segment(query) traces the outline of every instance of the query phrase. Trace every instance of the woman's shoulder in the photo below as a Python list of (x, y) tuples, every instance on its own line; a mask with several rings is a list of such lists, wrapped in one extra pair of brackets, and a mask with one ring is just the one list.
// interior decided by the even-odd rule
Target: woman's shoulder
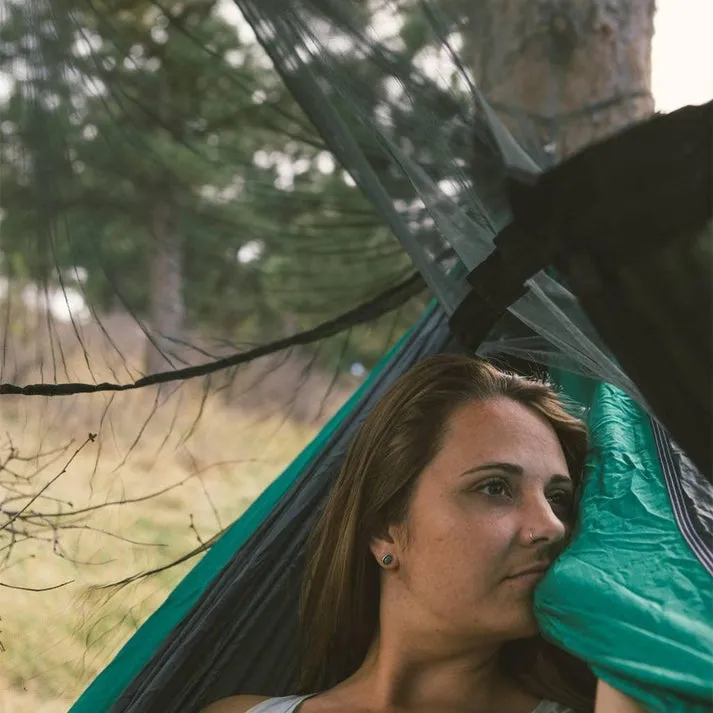
[[(292, 696), (281, 698), (272, 698), (263, 696), (243, 695), (237, 695), (217, 701), (201, 711), (201, 713), (248, 713), (257, 706), (268, 701), (273, 701), (277, 703), (283, 702), (290, 705), (296, 702), (301, 701), (303, 697), (298, 697)], [(542, 701), (531, 713), (575, 713), (571, 709), (557, 703), (549, 701)], [(288, 708), (284, 710), (292, 710)]]
[(248, 695), (237, 695), (217, 701), (206, 708), (200, 713), (249, 713), (253, 711), (263, 713), (294, 713), (304, 700), (312, 696), (306, 695), (294, 695), (278, 697), (271, 697)]
[(531, 713), (575, 713), (572, 709), (561, 704), (554, 702), (545, 700), (540, 703)]
[(222, 699), (213, 703), (201, 711), (201, 713), (246, 713), (256, 706), (270, 699), (265, 696), (243, 695), (237, 695)]

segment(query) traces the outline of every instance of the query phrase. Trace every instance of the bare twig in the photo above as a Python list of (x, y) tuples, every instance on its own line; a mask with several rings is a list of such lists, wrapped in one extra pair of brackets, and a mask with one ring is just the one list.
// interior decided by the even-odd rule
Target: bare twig
[(39, 492), (33, 495), (25, 506), (11, 517), (8, 522), (0, 526), (0, 531), (6, 528), (19, 518), (36, 500), (40, 498), (45, 491), (64, 474), (66, 473), (69, 466), (85, 446), (89, 443), (93, 443), (96, 438), (96, 434), (90, 433), (84, 442), (74, 453), (59, 473), (52, 478), (46, 485), (41, 488)]
[[(0, 481), (0, 492), (5, 496), (0, 501), (0, 572), (7, 572), (10, 568), (24, 560), (11, 556), (18, 545), (34, 541), (51, 546), (54, 555), (74, 565), (105, 565), (108, 561), (85, 561), (77, 559), (63, 547), (60, 537), (61, 532), (78, 531), (89, 531), (133, 545), (164, 548), (166, 544), (138, 541), (91, 524), (91, 516), (98, 511), (107, 508), (143, 502), (156, 498), (180, 487), (197, 477), (222, 533), (223, 528), (218, 511), (201, 477), (206, 472), (213, 469), (239, 464), (260, 462), (256, 459), (227, 460), (199, 468), (194, 456), (186, 449), (192, 468), (189, 474), (175, 483), (138, 497), (106, 501), (99, 504), (76, 508), (72, 502), (49, 494), (49, 489), (70, 467), (81, 451), (96, 440), (97, 435), (91, 432), (84, 441), (71, 455), (60, 470), (45, 483), (32, 490), (32, 485), (39, 473), (47, 468), (47, 461), (56, 462), (63, 449), (54, 449), (29, 458), (22, 457), (8, 435), (0, 457), (0, 472), (9, 477)], [(210, 548), (219, 535), (215, 535), (206, 541), (199, 533), (191, 515), (189, 526), (199, 543), (198, 547), (168, 565), (124, 579), (119, 585), (170, 569)], [(47, 587), (34, 587), (0, 582), (1, 587), (22, 591), (39, 592), (51, 591), (66, 586), (74, 580)], [(37, 470), (27, 476), (23, 467), (11, 468), (16, 461), (18, 465), (37, 464)], [(37, 506), (41, 503), (48, 504), (52, 503), (62, 508), (52, 512)], [(71, 441), (64, 446), (63, 453), (72, 445)]]

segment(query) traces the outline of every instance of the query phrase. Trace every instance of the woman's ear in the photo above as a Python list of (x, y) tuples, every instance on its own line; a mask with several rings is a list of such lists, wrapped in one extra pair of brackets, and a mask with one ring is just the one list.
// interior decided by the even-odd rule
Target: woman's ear
[(370, 544), (370, 549), (380, 567), (387, 569), (393, 569), (398, 566), (401, 549), (399, 546), (400, 539), (397, 526), (391, 525), (380, 535), (372, 538)]

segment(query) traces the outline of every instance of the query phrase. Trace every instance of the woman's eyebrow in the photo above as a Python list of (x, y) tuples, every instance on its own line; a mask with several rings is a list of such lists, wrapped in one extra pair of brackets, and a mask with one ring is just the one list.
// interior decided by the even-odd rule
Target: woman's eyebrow
[(502, 462), (489, 462), (468, 469), (461, 473), (461, 476), (482, 471), (493, 470), (500, 470), (512, 475), (523, 475), (524, 471), (522, 467), (512, 463)]
[(573, 485), (574, 482), (570, 476), (565, 475), (557, 474), (550, 479), (550, 483), (564, 483), (568, 484)]
[[(468, 469), (461, 473), (459, 477), (478, 472), (485, 471), (498, 470), (507, 473), (511, 475), (520, 476), (524, 475), (524, 469), (520, 466), (516, 464), (505, 462), (489, 462)], [(560, 474), (555, 474), (549, 480), (550, 483), (573, 483), (572, 479), (568, 475)]]

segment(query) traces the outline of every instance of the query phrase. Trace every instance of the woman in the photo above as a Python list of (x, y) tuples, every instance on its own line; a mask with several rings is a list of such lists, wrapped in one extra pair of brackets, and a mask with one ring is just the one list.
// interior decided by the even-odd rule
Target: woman
[[(360, 713), (368, 711), (434, 713), (581, 713), (593, 710), (595, 682), (585, 665), (540, 639), (532, 605), (534, 588), (565, 545), (573, 523), (575, 493), (586, 456), (587, 440), (584, 424), (567, 413), (549, 386), (502, 372), (482, 361), (451, 354), (429, 358), (398, 379), (365, 421), (349, 451), (327, 505), (313, 532), (303, 594), (300, 696), (272, 699), (240, 695), (214, 704), (204, 713)], [(629, 703), (609, 697), (606, 710)]]

